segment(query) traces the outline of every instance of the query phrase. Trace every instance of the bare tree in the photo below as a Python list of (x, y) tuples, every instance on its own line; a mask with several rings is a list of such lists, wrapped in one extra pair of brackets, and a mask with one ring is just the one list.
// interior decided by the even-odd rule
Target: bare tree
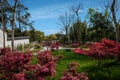
[(112, 3), (110, 8), (111, 8), (112, 17), (114, 24), (116, 31), (115, 29), (116, 33), (116, 41), (119, 42), (120, 41), (119, 28), (119, 24), (118, 26), (119, 21), (117, 21), (117, 16), (116, 15), (118, 10), (117, 7), (117, 3), (116, 5), (117, 1), (118, 0), (112, 0)]
[[(73, 17), (77, 17), (76, 18), (75, 22), (72, 23), (77, 23), (77, 27), (76, 25), (77, 31), (77, 37), (79, 41), (80, 44), (81, 40), (81, 36), (80, 25), (80, 20), (79, 13), (82, 8), (82, 5), (80, 4), (76, 5), (78, 4), (74, 5), (71, 7), (72, 11), (75, 16)], [(75, 39), (75, 34), (74, 37)], [(76, 32), (75, 30), (74, 32)]]
[(75, 13), (75, 14), (77, 18), (78, 21), (79, 19), (79, 11), (82, 9), (82, 5), (80, 4), (76, 5), (73, 5), (71, 9), (72, 9), (73, 13)]
[(69, 37), (68, 32), (70, 27), (71, 21), (70, 14), (69, 16), (68, 12), (65, 12), (65, 14), (60, 16), (59, 18), (60, 22), (61, 27), (62, 25), (62, 30), (66, 31), (65, 32), (67, 42), (68, 40), (69, 42)]

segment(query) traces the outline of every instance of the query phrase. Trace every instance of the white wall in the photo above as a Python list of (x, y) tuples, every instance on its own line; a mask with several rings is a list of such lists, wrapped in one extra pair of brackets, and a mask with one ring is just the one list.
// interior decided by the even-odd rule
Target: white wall
[[(3, 47), (3, 32), (0, 28), (0, 48)], [(7, 44), (7, 34), (5, 32), (5, 41)]]
[[(17, 45), (21, 44), (25, 45), (23, 44), (29, 44), (29, 39), (22, 39), (18, 40), (14, 40), (14, 46), (17, 47)], [(11, 47), (11, 40), (9, 41), (7, 41), (7, 46)]]
[(3, 43), (4, 42), (0, 41), (0, 48), (3, 47)]
[(3, 33), (0, 28), (0, 47), (3, 47)]
[[(25, 45), (23, 44), (29, 44), (29, 39), (22, 39), (18, 40), (14, 40), (14, 46), (17, 47), (17, 45), (21, 44)], [(0, 48), (4, 47), (3, 46), (3, 32), (0, 28)], [(8, 46), (11, 47), (11, 40), (7, 41), (7, 34), (5, 32), (5, 43), (7, 48)]]

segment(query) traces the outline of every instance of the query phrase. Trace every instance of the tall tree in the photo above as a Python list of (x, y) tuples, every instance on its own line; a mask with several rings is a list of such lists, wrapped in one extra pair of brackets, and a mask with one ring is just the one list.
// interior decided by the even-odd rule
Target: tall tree
[(82, 5), (80, 4), (76, 5), (74, 5), (73, 4), (72, 9), (73, 12), (76, 16), (78, 22), (80, 20), (79, 15), (80, 10), (82, 9)]
[[(74, 33), (74, 38), (78, 37), (77, 38), (76, 40), (80, 43), (82, 42), (81, 39), (82, 38), (81, 29), (82, 28), (80, 18), (79, 13), (82, 8), (82, 5), (80, 4), (77, 5), (77, 2), (75, 6), (74, 4), (72, 7), (73, 16), (74, 14), (75, 16), (74, 15), (75, 19), (73, 23), (73, 27), (74, 25), (73, 29), (75, 34), (77, 32), (76, 36)], [(75, 40), (75, 42), (76, 42), (76, 41)]]
[(3, 8), (2, 4), (4, 3), (3, 0), (0, 0), (0, 5), (1, 13), (1, 17), (2, 21), (1, 19), (3, 33), (3, 47), (5, 47), (5, 26), (4, 15)]
[(16, 14), (17, 12), (16, 17), (16, 21), (18, 25), (17, 27), (16, 25), (17, 29), (21, 30), (19, 31), (21, 32), (27, 28), (28, 26), (29, 28), (33, 26), (32, 25), (33, 21), (30, 21), (30, 13), (28, 12), (28, 8), (25, 7), (20, 0), (19, 0), (16, 10)]
[(83, 43), (87, 40), (85, 39), (86, 35), (87, 25), (85, 21), (83, 22), (81, 22), (77, 21), (79, 22), (74, 22), (70, 28), (69, 32), (70, 38), (72, 41), (72, 42)]
[(117, 20), (117, 15), (116, 17), (117, 11), (116, 13), (117, 9), (117, 6), (116, 8), (117, 4), (116, 5), (117, 1), (118, 0), (112, 0), (111, 8), (112, 16), (115, 28), (116, 34), (116, 41), (119, 42), (120, 41), (119, 28), (119, 23), (118, 25), (119, 22)]
[[(8, 17), (11, 27), (12, 25), (11, 29), (12, 27), (11, 32), (11, 40), (12, 38), (11, 43), (12, 50), (14, 50), (14, 36), (15, 32), (14, 32), (16, 27), (20, 27), (18, 28), (22, 29), (21, 26), (21, 25), (25, 27), (26, 26), (34, 27), (32, 25), (33, 21), (32, 23), (29, 19), (30, 17), (30, 13), (27, 12), (28, 9), (25, 7), (23, 7), (25, 6), (21, 4), (20, 0), (1, 0), (4, 1), (4, 4), (1, 4), (1, 6), (5, 6), (7, 15), (9, 18)], [(3, 22), (6, 24), (8, 23)], [(21, 31), (22, 30), (18, 31), (21, 32)], [(6, 3), (6, 7), (5, 5)], [(17, 26), (18, 25), (20, 26)]]
[(60, 22), (61, 27), (62, 25), (62, 30), (66, 31), (65, 32), (66, 37), (66, 41), (69, 42), (69, 37), (68, 32), (70, 28), (71, 20), (70, 16), (67, 11), (66, 13), (65, 11), (65, 14), (60, 16), (59, 18)]
[(105, 38), (110, 38), (109, 35), (110, 33), (111, 35), (111, 31), (113, 35), (114, 33), (114, 29), (112, 23), (112, 21), (107, 18), (106, 17), (105, 15), (97, 10), (95, 10), (91, 8), (90, 8), (88, 12), (88, 13), (90, 20), (90, 27), (92, 28), (89, 28), (90, 33), (93, 33), (91, 35), (94, 40), (97, 41), (101, 40), (101, 38), (107, 37)]
[(11, 4), (11, 2), (7, 0), (4, 0), (7, 5), (8, 5), (9, 9), (11, 12), (11, 14), (12, 16), (10, 21), (12, 26), (12, 35), (11, 33), (12, 37), (11, 46), (12, 46), (12, 50), (14, 50), (14, 31), (16, 18), (16, 10), (18, 3), (19, 0), (13, 0), (13, 4)]
[(1, 19), (0, 22), (2, 26), (3, 36), (3, 47), (5, 47), (6, 43), (5, 39), (6, 41), (6, 34), (5, 36), (6, 28), (6, 22), (8, 21), (7, 14), (7, 6), (5, 2), (5, 0), (0, 0), (0, 15)]
[(14, 0), (14, 3), (13, 8), (11, 5), (12, 11), (12, 21), (11, 19), (12, 25), (12, 41), (11, 46), (12, 44), (12, 50), (14, 50), (14, 33), (15, 23), (16, 17), (15, 19), (16, 15), (16, 9), (18, 2), (18, 0)]

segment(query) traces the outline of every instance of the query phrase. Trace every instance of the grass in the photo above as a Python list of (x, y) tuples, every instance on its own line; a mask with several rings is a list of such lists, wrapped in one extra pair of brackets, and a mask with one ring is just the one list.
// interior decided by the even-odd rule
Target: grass
[(79, 69), (78, 67), (78, 72), (84, 72), (88, 73), (88, 75), (90, 78), (90, 80), (120, 80), (120, 65), (118, 65), (119, 67), (114, 66), (110, 67), (111, 75), (109, 79), (108, 74), (108, 72), (107, 74), (106, 68), (103, 64), (101, 67), (101, 70), (98, 70), (97, 63), (97, 61), (92, 58), (93, 57), (77, 54), (76, 54), (72, 51), (61, 50), (57, 51), (54, 51), (53, 54), (55, 56), (64, 55), (63, 59), (61, 61), (57, 62), (56, 71), (57, 72), (55, 77), (50, 80), (58, 80), (62, 77), (60, 76), (63, 76), (64, 70), (67, 69), (67, 65), (71, 62), (78, 62), (80, 65)]
[(64, 55), (64, 56), (61, 61), (58, 62), (56, 68), (56, 73), (57, 71), (56, 76), (51, 80), (59, 80), (61, 76), (62, 76), (65, 69), (67, 69), (67, 65), (71, 62), (77, 62), (81, 65), (80, 66), (78, 69), (79, 72), (83, 72), (84, 71), (85, 73), (85, 67), (89, 65), (90, 66), (91, 66), (95, 64), (95, 61), (93, 60), (91, 59), (93, 58), (83, 55), (74, 54), (72, 51), (58, 50), (60, 51), (54, 51), (53, 54), (54, 56), (63, 55)]
[[(107, 68), (108, 66), (111, 72), (111, 76), (109, 78), (108, 73), (106, 70), (106, 68), (107, 70), (106, 65), (103, 64), (101, 67), (101, 70), (99, 70), (97, 65), (97, 61), (92, 58), (92, 57), (84, 55), (76, 54), (72, 51), (61, 50), (57, 51), (53, 51), (53, 55), (57, 57), (57, 56), (62, 55), (64, 56), (61, 61), (59, 61), (55, 64), (57, 64), (56, 67), (56, 75), (52, 78), (46, 79), (49, 80), (61, 80), (59, 79), (63, 76), (64, 70), (68, 69), (67, 68), (67, 65), (72, 62), (76, 62), (80, 64), (80, 67), (78, 68), (78, 72), (84, 72), (88, 73), (88, 78), (89, 76), (90, 80), (120, 80), (120, 65), (115, 66), (113, 63), (111, 67), (111, 65), (109, 66), (108, 64)], [(32, 64), (36, 64), (37, 62), (36, 56), (35, 55), (32, 59), (32, 63), (31, 61)], [(113, 59), (114, 60), (109, 60), (109, 62), (111, 62), (115, 60)]]

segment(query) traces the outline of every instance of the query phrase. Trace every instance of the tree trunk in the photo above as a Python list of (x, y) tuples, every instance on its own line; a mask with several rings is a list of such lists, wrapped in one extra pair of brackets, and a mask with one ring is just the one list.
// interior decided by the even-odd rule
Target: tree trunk
[(14, 6), (12, 9), (12, 42), (11, 40), (12, 52), (14, 49), (14, 34), (15, 24), (16, 12), (17, 2), (20, 0), (13, 0), (15, 1)]
[(68, 30), (66, 28), (66, 40), (68, 43)]
[(5, 43), (6, 45), (5, 38), (5, 24), (3, 20), (5, 19), (2, 20), (2, 24), (3, 34), (3, 46), (5, 49)]
[(12, 39), (11, 42), (12, 50), (13, 52), (14, 48), (14, 34), (15, 22), (15, 8), (12, 14), (12, 37), (11, 35)]
[(116, 34), (116, 41), (119, 42), (120, 41), (119, 34), (119, 27), (116, 19), (116, 15), (115, 8), (116, 0), (113, 0), (111, 7), (111, 10), (114, 23)]
[(2, 20), (2, 24), (3, 36), (3, 46), (5, 49), (5, 26), (4, 19), (4, 15), (2, 7), (2, 5), (0, 5), (1, 9)]
[(21, 30), (22, 32), (21, 28), (21, 26), (20, 19), (21, 15), (20, 11), (21, 13), (20, 3), (19, 1), (19, 10), (18, 14), (19, 18), (19, 28), (20, 32), (19, 35), (21, 35)]

